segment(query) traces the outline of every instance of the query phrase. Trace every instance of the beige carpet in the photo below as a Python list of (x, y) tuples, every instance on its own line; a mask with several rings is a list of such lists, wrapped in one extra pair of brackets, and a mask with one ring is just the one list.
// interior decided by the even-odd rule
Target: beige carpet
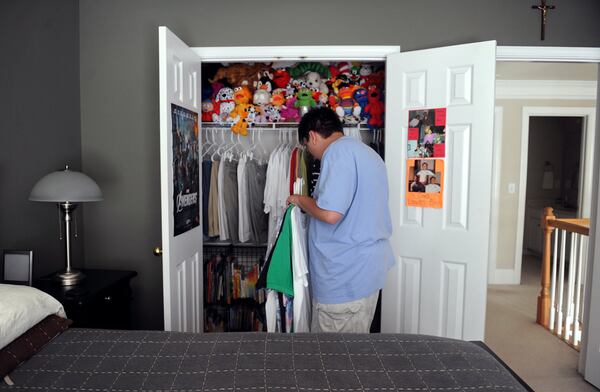
[(490, 285), (488, 290), (485, 343), (531, 387), (536, 391), (550, 392), (559, 391), (599, 391), (577, 374), (578, 352), (551, 334), (547, 330), (535, 323), (537, 300), (540, 284), (540, 261), (533, 257), (523, 256), (523, 277), (521, 285)]

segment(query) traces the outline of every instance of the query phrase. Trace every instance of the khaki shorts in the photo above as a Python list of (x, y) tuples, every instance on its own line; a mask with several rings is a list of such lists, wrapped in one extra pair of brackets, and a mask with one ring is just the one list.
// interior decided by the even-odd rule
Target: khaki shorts
[(340, 304), (326, 304), (318, 303), (313, 300), (312, 305), (312, 317), (311, 332), (336, 332), (359, 333), (369, 333), (370, 328), (376, 308), (379, 294), (379, 290), (367, 297), (358, 300)]

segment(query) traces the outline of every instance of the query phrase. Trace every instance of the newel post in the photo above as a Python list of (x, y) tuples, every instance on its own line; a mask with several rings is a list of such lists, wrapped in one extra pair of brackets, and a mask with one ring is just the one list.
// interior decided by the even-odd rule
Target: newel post
[(550, 305), (550, 283), (551, 261), (551, 236), (554, 228), (547, 223), (555, 219), (553, 212), (553, 208), (549, 207), (545, 207), (541, 222), (541, 227), (544, 236), (541, 278), (541, 288), (537, 304), (537, 323), (547, 328), (549, 327)]

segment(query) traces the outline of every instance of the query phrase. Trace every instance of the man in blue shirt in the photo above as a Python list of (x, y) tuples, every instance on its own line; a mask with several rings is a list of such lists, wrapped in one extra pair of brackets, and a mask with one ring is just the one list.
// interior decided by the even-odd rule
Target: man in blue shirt
[(312, 289), (313, 305), (311, 332), (369, 332), (377, 302), (379, 291), (384, 285), (386, 274), (395, 261), (389, 240), (392, 228), (388, 204), (388, 185), (385, 165), (381, 158), (369, 147), (356, 139), (344, 136), (342, 125), (336, 113), (327, 108), (316, 108), (304, 115), (299, 126), (299, 140), (315, 158), (321, 160), (321, 170), (318, 182), (312, 196), (291, 195), (287, 201), (296, 205), (311, 216), (308, 231), (309, 272)]

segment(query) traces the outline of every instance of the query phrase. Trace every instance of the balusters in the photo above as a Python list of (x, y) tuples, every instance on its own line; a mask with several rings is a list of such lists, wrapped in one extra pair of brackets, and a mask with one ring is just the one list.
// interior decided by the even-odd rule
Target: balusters
[(544, 232), (544, 250), (541, 281), (542, 287), (538, 299), (537, 322), (547, 328), (566, 342), (577, 349), (581, 339), (583, 313), (585, 305), (583, 299), (585, 288), (589, 226), (589, 219), (556, 219), (551, 208), (546, 208), (541, 225)]

